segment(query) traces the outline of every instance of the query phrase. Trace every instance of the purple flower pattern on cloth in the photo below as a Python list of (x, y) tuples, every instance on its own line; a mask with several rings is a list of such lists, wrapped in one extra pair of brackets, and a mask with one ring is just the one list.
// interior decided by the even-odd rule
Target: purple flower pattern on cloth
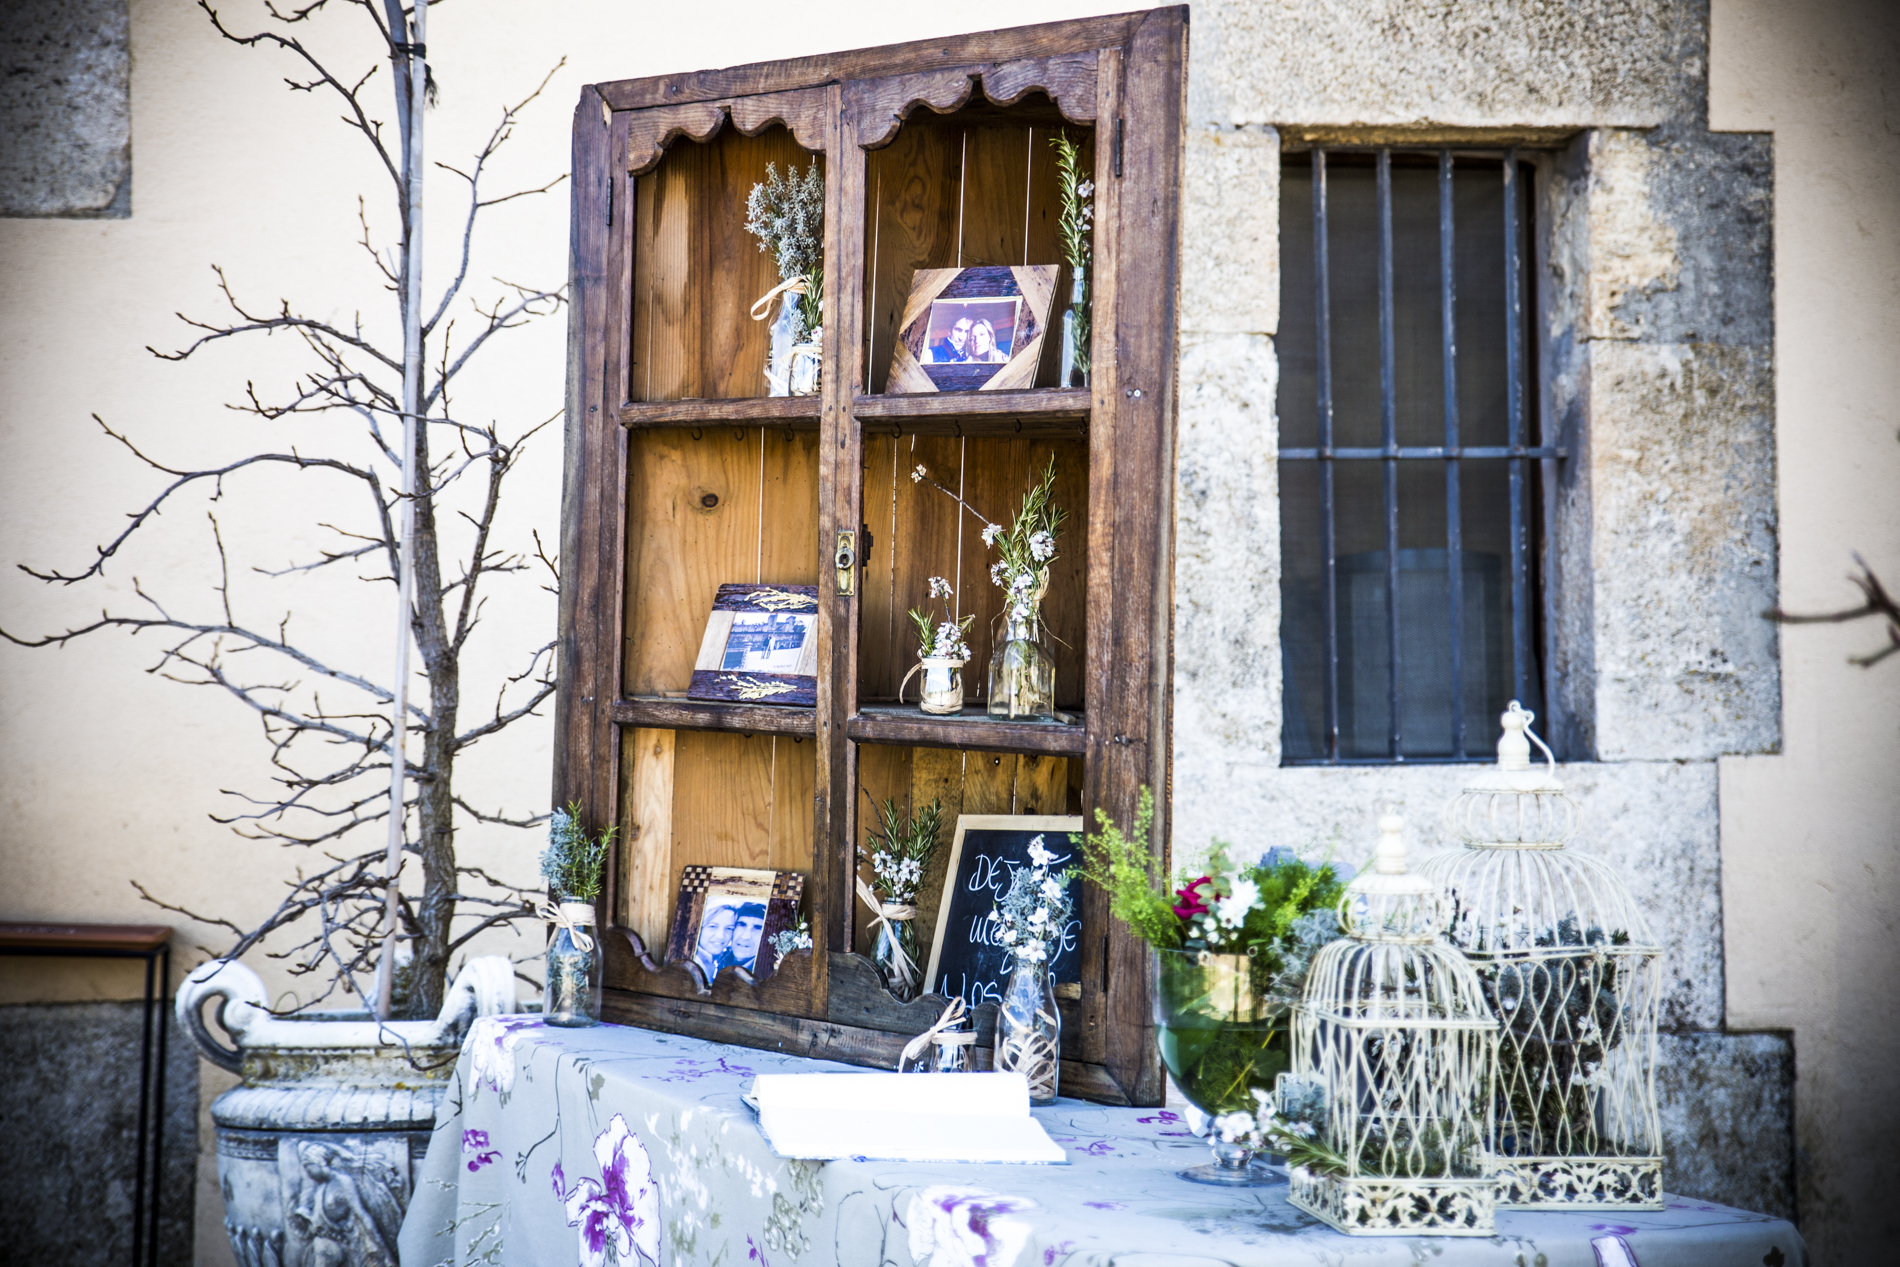
[(911, 1257), (922, 1267), (1012, 1267), (1029, 1239), (1031, 1225), (1007, 1215), (1037, 1209), (1034, 1201), (1006, 1196), (982, 1188), (935, 1185), (913, 1195), (906, 1216)]
[(754, 1077), (754, 1070), (749, 1067), (730, 1064), (723, 1056), (712, 1060), (697, 1060), (689, 1058), (680, 1058), (674, 1062), (674, 1068), (662, 1073), (641, 1075), (643, 1078), (664, 1083), (694, 1081), (710, 1076), (723, 1075), (742, 1077)]
[(466, 1164), (469, 1172), (475, 1172), (499, 1159), (501, 1154), (493, 1149), (487, 1131), (469, 1129), (462, 1132), (462, 1150), (465, 1155), (472, 1154)]
[[(1185, 1119), (1181, 1115), (1170, 1110), (1164, 1109), (1153, 1115), (1136, 1118), (1137, 1123), (1167, 1126), (1168, 1125), (1186, 1125)], [(1191, 1135), (1192, 1131), (1178, 1130), (1163, 1130), (1158, 1133), (1165, 1136), (1184, 1136)]]
[(542, 1028), (542, 1018), (526, 1015), (495, 1015), (476, 1019), (471, 1026), (463, 1048), (469, 1052), (476, 1081), (504, 1094), (511, 1092), (515, 1073), (514, 1048), (527, 1031)]
[(568, 1226), (578, 1228), (579, 1263), (584, 1267), (605, 1267), (610, 1246), (615, 1264), (632, 1263), (636, 1252), (646, 1261), (658, 1265), (660, 1248), (659, 1192), (645, 1147), (630, 1130), (623, 1115), (616, 1113), (595, 1141), (593, 1151), (601, 1169), (601, 1182), (583, 1177), (569, 1190), (563, 1169), (557, 1161), (550, 1174), (554, 1195), (565, 1204)]

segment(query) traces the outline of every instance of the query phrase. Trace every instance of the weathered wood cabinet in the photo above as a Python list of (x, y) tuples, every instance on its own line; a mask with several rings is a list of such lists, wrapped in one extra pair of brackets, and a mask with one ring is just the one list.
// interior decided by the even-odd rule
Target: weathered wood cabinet
[[(869, 946), (850, 883), (876, 800), (943, 801), (946, 813), (1108, 813), (1127, 822), (1145, 784), (1157, 792), (1156, 840), (1167, 842), (1179, 209), (1187, 9), (1179, 7), (721, 70), (595, 85), (583, 91), (574, 125), (571, 328), (555, 798), (580, 802), (590, 828), (618, 822), (622, 840), (603, 907), (608, 1019), (886, 1067), (944, 1001), (896, 1002), (858, 950)], [(1061, 261), (1052, 131), (1089, 140), (1095, 183), (1092, 386), (900, 396), (882, 394), (896, 324), (914, 269)], [(908, 473), (919, 463), (994, 519), (1006, 519), (1052, 454), (1060, 472), (1057, 498), (1071, 513), (1044, 613), (1060, 654), (1057, 699), (1075, 725), (990, 722), (979, 704), (942, 720), (894, 704), (915, 643), (906, 616), (934, 575), (954, 578), (974, 622), (969, 680), (982, 682), (998, 601), (973, 521)], [(745, 195), (769, 163), (822, 164), (826, 194), (822, 393), (766, 397), (767, 329), (746, 310), (779, 279), (743, 226)], [(729, 969), (707, 989), (683, 967), (660, 965), (682, 866), (691, 863), (801, 870), (817, 953), (794, 953), (761, 985)], [(1063, 1092), (1116, 1102), (1158, 1103), (1162, 1088), (1149, 1015), (1147, 956), (1092, 888), (1084, 893), (1081, 997), (1065, 1003)], [(683, 698), (715, 588), (736, 581), (819, 586), (817, 707), (694, 702)], [(835, 567), (841, 532), (854, 534), (851, 570)]]

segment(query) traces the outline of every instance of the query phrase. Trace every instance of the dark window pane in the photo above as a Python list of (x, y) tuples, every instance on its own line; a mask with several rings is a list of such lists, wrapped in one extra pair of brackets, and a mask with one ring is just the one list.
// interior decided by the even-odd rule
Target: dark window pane
[[(1497, 459), (1406, 459), (1395, 462), (1397, 599), (1389, 603), (1386, 460), (1282, 461), (1284, 755), (1288, 761), (1393, 759), (1393, 688), (1398, 698), (1398, 754), (1407, 759), (1481, 758), (1492, 749), (1497, 716), (1516, 692), (1512, 645), (1513, 592), (1509, 461)], [(1376, 168), (1371, 155), (1327, 155), (1330, 329), (1335, 448), (1382, 448), (1379, 264), (1381, 247)], [(1404, 448), (1446, 444), (1439, 170), (1434, 155), (1393, 154), (1391, 161), (1393, 364), (1397, 442)], [(1460, 158), (1452, 176), (1459, 442), (1466, 447), (1507, 445), (1506, 314), (1502, 159)], [(1317, 315), (1312, 166), (1305, 155), (1290, 158), (1282, 176), (1282, 301), (1279, 409), (1282, 448), (1318, 447)], [(1334, 645), (1327, 645), (1323, 550), (1322, 465), (1332, 467), (1335, 556)], [(1327, 742), (1329, 657), (1336, 682), (1337, 753)], [(1527, 575), (1522, 586), (1537, 647), (1537, 578)], [(1520, 201), (1522, 259), (1529, 261), (1529, 198)], [(1390, 631), (1396, 614), (1399, 665), (1394, 683)], [(1531, 331), (1525, 328), (1525, 383), (1532, 382)], [(1454, 483), (1460, 539), (1455, 552), (1450, 531)], [(1452, 603), (1454, 568), (1461, 596), (1455, 621)], [(1539, 473), (1535, 461), (1526, 463), (1526, 490)], [(1534, 692), (1539, 676), (1534, 662), (1525, 672)]]

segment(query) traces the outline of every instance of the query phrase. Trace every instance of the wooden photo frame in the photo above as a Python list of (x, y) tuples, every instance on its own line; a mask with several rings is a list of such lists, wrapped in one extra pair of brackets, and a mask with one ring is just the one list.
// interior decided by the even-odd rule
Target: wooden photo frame
[(916, 270), (899, 324), (886, 390), (893, 395), (949, 391), (1026, 389), (1034, 386), (1059, 268), (1056, 264)]
[(723, 584), (718, 588), (686, 697), (692, 700), (810, 706), (816, 704), (817, 634), (817, 587), (794, 585)]
[(665, 962), (688, 965), (708, 987), (726, 967), (737, 968), (745, 979), (755, 983), (769, 978), (777, 964), (772, 937), (795, 926), (804, 883), (803, 873), (746, 868), (689, 865), (683, 868), (674, 922), (670, 934)]
[[(1079, 861), (1079, 850), (1070, 843), (1070, 836), (1084, 832), (1084, 817), (1064, 815), (959, 815), (950, 853), (924, 980), (925, 992), (963, 998), (969, 1006), (999, 1002), (1008, 969), (1007, 954), (987, 939), (988, 913), (1006, 892), (1017, 867), (1029, 865), (1029, 844), (1038, 837), (1056, 857), (1055, 871)], [(1079, 901), (1064, 936), (1067, 944), (1058, 948), (1051, 964), (1059, 995), (1074, 995), (1080, 979)], [(1073, 875), (1069, 881), (1071, 896), (1079, 899), (1080, 878)]]

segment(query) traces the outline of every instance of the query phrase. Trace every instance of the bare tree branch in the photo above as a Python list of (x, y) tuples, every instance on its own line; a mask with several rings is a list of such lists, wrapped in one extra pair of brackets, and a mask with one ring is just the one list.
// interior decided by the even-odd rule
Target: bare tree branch
[(1865, 601), (1858, 607), (1830, 613), (1812, 614), (1790, 614), (1777, 607), (1763, 613), (1766, 618), (1785, 624), (1822, 623), (1842, 623), (1872, 616), (1887, 620), (1888, 646), (1866, 655), (1849, 657), (1849, 663), (1864, 667), (1872, 667), (1900, 650), (1900, 603), (1887, 593), (1878, 578), (1860, 555), (1856, 552), (1852, 557), (1861, 571), (1859, 576), (1849, 575), (1848, 580), (1861, 590)]

